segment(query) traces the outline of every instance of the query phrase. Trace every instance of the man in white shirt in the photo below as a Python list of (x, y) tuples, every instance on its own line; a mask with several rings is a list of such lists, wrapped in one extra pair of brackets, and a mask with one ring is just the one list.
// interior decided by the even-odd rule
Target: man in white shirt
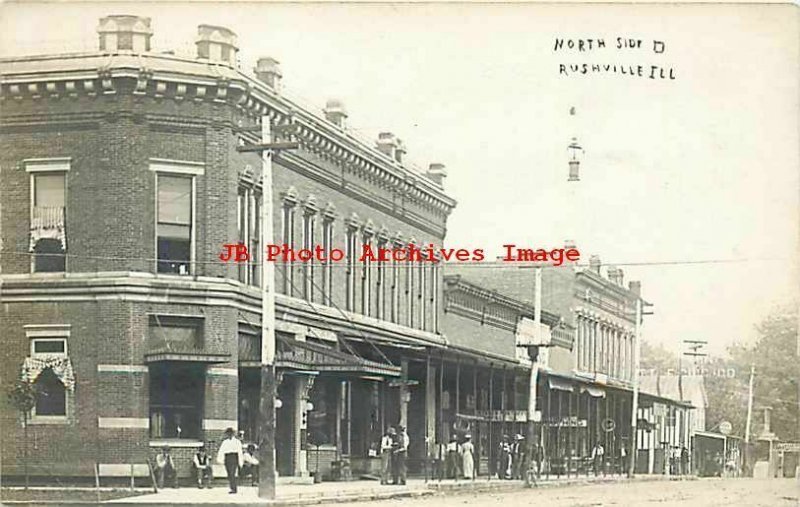
[(230, 489), (229, 493), (234, 495), (237, 491), (237, 472), (244, 462), (243, 451), (241, 442), (236, 437), (236, 431), (232, 428), (228, 428), (225, 432), (225, 438), (222, 442), (218, 451), (217, 458), (217, 462), (225, 465), (227, 475)]
[(156, 456), (156, 460), (155, 475), (158, 488), (163, 488), (166, 483), (173, 488), (177, 488), (177, 475), (175, 466), (171, 456), (169, 446), (164, 446), (161, 453)]
[(384, 485), (388, 484), (392, 466), (392, 454), (396, 432), (393, 427), (389, 427), (381, 439), (380, 449), (381, 453), (381, 484)]
[(594, 447), (592, 451), (593, 466), (594, 470), (594, 475), (597, 476), (600, 469), (602, 468), (603, 475), (605, 476), (606, 472), (605, 467), (604, 446), (598, 441)]
[(256, 447), (254, 444), (249, 444), (243, 456), (243, 463), (241, 477), (243, 481), (249, 474), (251, 477), (251, 485), (254, 486), (257, 484), (259, 477), (259, 460), (255, 457)]
[(405, 485), (406, 483), (407, 471), (406, 465), (407, 453), (410, 442), (409, 436), (407, 434), (404, 426), (400, 425), (399, 427), (398, 441), (394, 453), (395, 467), (394, 476), (395, 474), (394, 484)]

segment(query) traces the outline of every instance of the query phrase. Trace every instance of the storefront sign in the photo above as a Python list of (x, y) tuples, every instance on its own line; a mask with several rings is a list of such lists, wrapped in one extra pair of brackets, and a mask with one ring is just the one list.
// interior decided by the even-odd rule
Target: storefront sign
[(559, 421), (553, 420), (548, 420), (545, 424), (546, 426), (557, 427), (587, 427), (587, 419), (580, 419), (575, 416), (571, 416), (563, 418)]
[(782, 452), (800, 452), (800, 442), (783, 442), (782, 443), (778, 443), (775, 447), (777, 451)]
[(534, 320), (523, 317), (518, 323), (516, 336), (517, 346), (523, 347), (526, 346), (548, 346), (551, 341), (551, 332), (550, 327), (541, 323), (537, 324)]

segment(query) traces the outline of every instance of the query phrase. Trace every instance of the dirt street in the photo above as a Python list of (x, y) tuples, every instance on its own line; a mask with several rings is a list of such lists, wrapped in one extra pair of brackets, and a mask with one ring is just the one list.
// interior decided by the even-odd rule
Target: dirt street
[(758, 480), (741, 479), (702, 479), (691, 481), (668, 481), (586, 485), (541, 489), (521, 492), (439, 496), (410, 500), (406, 499), (350, 504), (354, 507), (402, 504), (402, 507), (462, 507), (466, 506), (497, 507), (518, 507), (536, 505), (546, 505), (550, 507), (650, 506), (667, 507), (710, 506), (799, 507), (800, 484), (793, 479)]

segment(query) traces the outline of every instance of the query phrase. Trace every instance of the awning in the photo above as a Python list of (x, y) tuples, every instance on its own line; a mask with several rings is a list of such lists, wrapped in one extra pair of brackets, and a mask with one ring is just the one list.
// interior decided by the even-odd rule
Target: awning
[(554, 377), (549, 377), (548, 379), (550, 388), (553, 389), (569, 392), (574, 392), (574, 388), (572, 382)]
[(230, 361), (230, 354), (221, 354), (198, 352), (184, 352), (161, 351), (157, 352), (149, 352), (144, 355), (144, 363), (169, 362), (189, 362), (213, 364), (224, 363)]
[(581, 392), (587, 392), (591, 396), (601, 398), (606, 398), (606, 391), (600, 387), (592, 386), (581, 386)]
[(278, 347), (276, 353), (276, 367), (299, 370), (312, 370), (322, 372), (330, 372), (343, 374), (364, 375), (377, 375), (383, 377), (401, 377), (401, 368), (393, 365), (364, 359), (355, 355), (320, 344), (312, 342), (278, 338)]

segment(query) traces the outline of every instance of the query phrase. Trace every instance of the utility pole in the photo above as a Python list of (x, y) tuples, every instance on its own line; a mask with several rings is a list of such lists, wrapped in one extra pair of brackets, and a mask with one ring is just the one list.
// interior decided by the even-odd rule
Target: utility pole
[(276, 346), (275, 339), (275, 289), (274, 264), (265, 261), (266, 245), (273, 243), (274, 225), (272, 220), (273, 206), (273, 175), (272, 158), (274, 153), (281, 150), (298, 148), (300, 144), (293, 142), (273, 143), (270, 117), (265, 115), (261, 119), (261, 144), (236, 147), (238, 152), (260, 152), (262, 159), (262, 172), (261, 176), (262, 194), (262, 203), (260, 211), (260, 220), (261, 252), (252, 252), (261, 263), (261, 362), (259, 416), (258, 421), (259, 443), (259, 476), (258, 497), (273, 500), (276, 495), (275, 431), (276, 409), (275, 403), (277, 392), (275, 361)]
[(745, 442), (744, 455), (745, 463), (747, 467), (751, 466), (750, 461), (752, 454), (750, 451), (750, 434), (752, 414), (754, 378), (754, 372), (755, 370), (754, 365), (751, 365), (749, 383), (748, 405), (747, 412), (745, 434)]
[(532, 360), (529, 383), (529, 397), (527, 431), (527, 445), (528, 469), (525, 475), (525, 486), (529, 487), (536, 482), (535, 476), (537, 472), (534, 460), (536, 434), (535, 428), (536, 420), (537, 388), (539, 364), (539, 346), (543, 343), (540, 335), (541, 317), (542, 283), (542, 268), (538, 266), (535, 270), (534, 322), (536, 338), (535, 339), (536, 345), (529, 348), (529, 353)]
[(642, 300), (639, 296), (636, 302), (635, 330), (634, 337), (635, 343), (634, 350), (633, 395), (631, 417), (631, 426), (628, 477), (632, 478), (634, 474), (635, 464), (635, 459), (637, 451), (637, 435), (638, 413), (639, 383), (639, 376), (641, 349)]
[(754, 367), (752, 364), (751, 366), (749, 382), (749, 386), (748, 405), (746, 422), (745, 435), (745, 444), (749, 444), (750, 438), (751, 421), (752, 415), (753, 398), (754, 376)]

